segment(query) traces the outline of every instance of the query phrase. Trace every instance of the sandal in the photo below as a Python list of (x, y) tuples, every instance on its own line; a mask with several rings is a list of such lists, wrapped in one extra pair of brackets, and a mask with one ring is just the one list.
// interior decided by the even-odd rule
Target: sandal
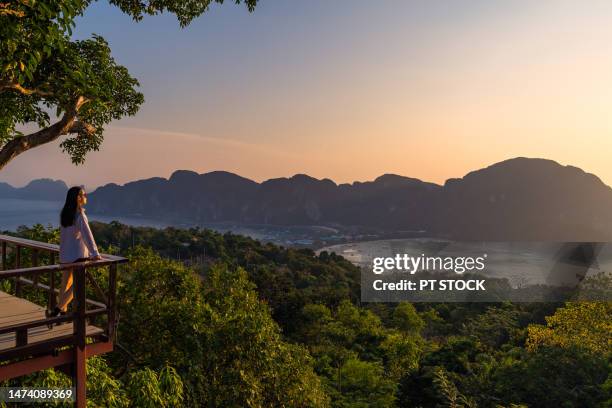
[[(57, 307), (55, 307), (52, 311), (48, 310), (45, 310), (45, 315), (46, 319), (48, 319), (59, 316), (61, 312), (61, 310)], [(47, 324), (48, 329), (51, 329), (53, 326), (52, 322)]]

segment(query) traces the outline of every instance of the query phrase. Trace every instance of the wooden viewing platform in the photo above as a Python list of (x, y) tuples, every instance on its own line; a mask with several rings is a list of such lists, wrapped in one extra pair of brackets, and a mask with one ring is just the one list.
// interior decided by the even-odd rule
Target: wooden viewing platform
[[(76, 392), (76, 407), (86, 407), (86, 377), (85, 372), (86, 358), (112, 351), (116, 333), (117, 318), (115, 297), (118, 265), (127, 262), (127, 258), (103, 254), (101, 260), (67, 264), (55, 263), (60, 249), (57, 245), (8, 236), (0, 234), (1, 263), (0, 284), (9, 279), (12, 293), (0, 292), (0, 382), (53, 367), (71, 375)], [(73, 269), (73, 283), (74, 299), (71, 313), (47, 319), (44, 310), (52, 310), (56, 305), (62, 271)], [(108, 272), (107, 291), (103, 290), (90, 271), (91, 268), (103, 268)], [(23, 268), (26, 251), (29, 255), (29, 265)], [(42, 260), (48, 260), (47, 265), (40, 265)], [(43, 299), (40, 295), (41, 291), (46, 294)]]

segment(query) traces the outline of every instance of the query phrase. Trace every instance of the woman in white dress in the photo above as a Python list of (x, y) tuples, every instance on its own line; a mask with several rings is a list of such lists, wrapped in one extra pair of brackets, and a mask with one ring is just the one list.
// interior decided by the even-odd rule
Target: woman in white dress
[[(68, 190), (64, 207), (61, 212), (60, 221), (60, 263), (72, 263), (90, 260), (98, 260), (102, 259), (100, 255), (89, 225), (87, 217), (84, 210), (84, 206), (87, 202), (87, 197), (83, 187), (73, 187)], [(63, 272), (58, 304), (53, 311), (47, 313), (47, 317), (54, 317), (60, 314), (65, 314), (68, 306), (73, 299), (73, 271), (70, 269)]]

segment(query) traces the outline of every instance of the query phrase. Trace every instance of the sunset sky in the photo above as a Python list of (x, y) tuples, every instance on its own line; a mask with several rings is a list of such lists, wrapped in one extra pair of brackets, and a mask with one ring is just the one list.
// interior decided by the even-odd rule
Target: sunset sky
[(34, 178), (51, 177), (93, 188), (102, 184), (155, 176), (168, 177), (176, 168), (200, 171), (227, 170), (258, 181), (300, 173), (345, 182), (370, 180), (384, 173), (395, 173), (438, 183), (514, 156), (542, 157), (583, 168), (612, 185), (612, 1), (463, 1), (263, 0), (253, 14), (227, 1), (182, 30), (171, 15), (149, 17), (139, 24), (102, 1), (94, 4), (79, 22), (75, 37), (84, 38), (96, 33), (108, 39), (116, 59), (140, 80), (146, 101), (137, 116), (111, 124), (101, 151), (89, 155), (85, 166), (74, 167), (55, 143), (22, 155), (0, 172), (0, 180), (19, 186)]

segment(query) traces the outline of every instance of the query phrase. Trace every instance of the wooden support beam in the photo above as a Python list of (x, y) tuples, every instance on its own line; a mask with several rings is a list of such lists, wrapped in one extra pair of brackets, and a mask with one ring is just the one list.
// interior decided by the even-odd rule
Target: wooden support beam
[[(32, 267), (38, 267), (39, 265), (39, 252), (37, 249), (33, 249), (31, 253), (31, 261)], [(38, 284), (39, 280), (39, 276), (40, 275), (36, 274), (33, 276), (33, 280), (35, 284)]]
[[(0, 351), (0, 361), (7, 361), (16, 358), (23, 358), (21, 357), (41, 354), (50, 353), (56, 348), (74, 344), (74, 337), (71, 333), (71, 335), (56, 337), (50, 340), (33, 344), (29, 344), (25, 346), (8, 349)], [(2, 380), (1, 376), (0, 380)]]
[[(46, 251), (51, 252), (59, 253), (59, 245), (55, 244), (48, 243), (30, 240), (6, 235), (0, 235), (0, 241), (6, 242), (21, 246), (21, 247), (37, 249)], [(102, 254), (103, 258), (110, 261), (114, 262), (123, 263), (128, 262), (126, 258), (119, 256), (106, 254)]]
[[(15, 260), (16, 265), (16, 269), (20, 269), (21, 267), (21, 246), (17, 245), (16, 248), (16, 262)], [(16, 282), (15, 291), (17, 297), (21, 297), (22, 295), (22, 288), (21, 284), (18, 279)]]
[(20, 269), (21, 267), (21, 246), (17, 245), (15, 251), (15, 263), (16, 269)]
[(109, 277), (108, 300), (107, 306), (108, 308), (108, 323), (107, 334), (110, 340), (114, 343), (116, 334), (116, 298), (117, 276), (117, 264), (113, 264), (109, 266)]
[[(19, 278), (21, 283), (23, 284), (30, 285), (48, 292), (51, 290), (49, 286), (42, 283), (39, 283), (35, 285), (34, 282), (28, 279), (24, 278)], [(85, 303), (95, 306), (99, 308), (105, 308), (106, 304), (87, 298)], [(54, 289), (54, 290), (56, 294), (59, 293), (59, 289)]]
[[(74, 363), (74, 352), (71, 350), (61, 351), (55, 355), (46, 355), (6, 365), (0, 366), (0, 379), (3, 381), (32, 373), (54, 367), (63, 371), (63, 368)], [(110, 342), (100, 342), (87, 345), (86, 352), (86, 357), (88, 358), (113, 351), (113, 344)], [(69, 376), (72, 370), (67, 370)]]
[(0, 271), (0, 279), (16, 277), (17, 276), (21, 276), (47, 273), (51, 271), (59, 271), (68, 270), (74, 268), (85, 267), (83, 268), (103, 267), (108, 265), (127, 262), (127, 260), (123, 261), (116, 261), (106, 258), (106, 255), (102, 255), (103, 257), (101, 260), (93, 261), (78, 262), (66, 264), (61, 264), (15, 269), (11, 269), (4, 271)]
[(26, 239), (12, 236), (4, 235), (0, 235), (0, 241), (4, 241), (16, 245), (20, 245), (21, 247), (39, 249), (47, 251), (59, 252), (59, 245), (43, 242), (31, 240)]
[(28, 344), (28, 333), (27, 329), (21, 329), (16, 331), (16, 347), (19, 347), (24, 346)]
[(92, 285), (93, 286), (96, 293), (101, 299), (104, 304), (108, 304), (107, 296), (105, 294), (95, 279), (88, 270), (85, 271), (87, 279)]
[(3, 240), (1, 244), (2, 250), (2, 269), (3, 271), (7, 269), (7, 243), (4, 241)]
[[(49, 288), (48, 309), (53, 310), (57, 304), (57, 298), (55, 290), (56, 290), (56, 271), (49, 271)], [(50, 256), (51, 264), (55, 264), (55, 253), (51, 253)]]
[(75, 373), (73, 378), (76, 390), (76, 402), (75, 406), (78, 408), (86, 408), (86, 305), (85, 301), (86, 297), (86, 285), (85, 268), (81, 267), (73, 269), (74, 286), (76, 305), (73, 323), (73, 328), (75, 339), (75, 344), (74, 351), (75, 355), (74, 360)]
[[(38, 327), (44, 326), (48, 324), (53, 324), (66, 322), (72, 320), (72, 315), (67, 315), (63, 316), (61, 315), (51, 318), (43, 318), (37, 319), (0, 327), (0, 335), (13, 332), (17, 332), (28, 329)], [(19, 337), (19, 334), (16, 336)]]
[(0, 366), (0, 378), (4, 380), (15, 378), (60, 365), (71, 363), (73, 359), (73, 353), (71, 351), (59, 353), (57, 356), (49, 355), (42, 357), (25, 360), (11, 364)]

